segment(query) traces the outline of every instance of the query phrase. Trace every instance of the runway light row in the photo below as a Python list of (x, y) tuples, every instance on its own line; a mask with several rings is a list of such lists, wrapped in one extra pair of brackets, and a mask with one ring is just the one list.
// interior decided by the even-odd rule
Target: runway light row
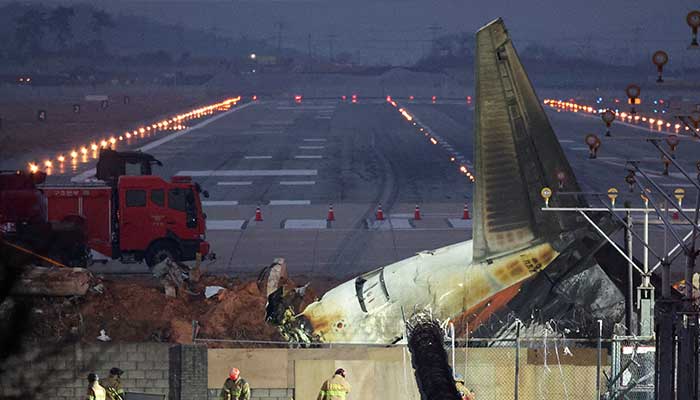
[[(681, 130), (686, 131), (690, 131), (694, 128), (696, 132), (700, 132), (700, 128), (695, 126), (692, 128), (684, 124), (678, 123), (672, 120), (665, 120), (661, 118), (656, 118), (644, 115), (638, 112), (633, 114), (616, 109), (612, 110), (615, 115), (615, 119), (630, 124), (640, 125), (647, 124), (650, 130), (670, 132), (678, 134)], [(555, 109), (559, 112), (563, 111), (570, 112), (581, 112), (591, 114), (601, 114), (608, 109), (597, 109), (590, 106), (579, 104), (572, 100), (568, 101), (550, 99), (546, 99), (542, 102), (548, 106)], [(695, 125), (700, 121), (690, 121)]]
[[(417, 133), (422, 134), (426, 137), (431, 144), (436, 145), (440, 143), (438, 136), (430, 133), (427, 127), (420, 125), (413, 115), (411, 115), (409, 111), (402, 107), (398, 106), (397, 102), (392, 99), (391, 96), (387, 96), (386, 101), (400, 113), (406, 121), (411, 123), (415, 127), (417, 128)], [(475, 182), (475, 177), (466, 165), (460, 163), (458, 168), (460, 172), (466, 176), (472, 183)], [(458, 161), (457, 154), (451, 153), (449, 156), (449, 161), (454, 163)]]
[(92, 158), (97, 158), (97, 151), (101, 148), (114, 148), (118, 142), (126, 140), (130, 142), (160, 131), (179, 131), (187, 128), (185, 122), (190, 120), (197, 119), (211, 115), (217, 112), (227, 111), (241, 101), (241, 96), (227, 99), (221, 102), (194, 109), (188, 112), (175, 115), (169, 118), (138, 127), (131, 131), (127, 131), (121, 135), (117, 136), (112, 136), (86, 144), (74, 147), (67, 155), (63, 154), (56, 155), (54, 159), (45, 159), (43, 163), (33, 162), (29, 162), (27, 167), (29, 171), (33, 173), (38, 171), (41, 165), (45, 168), (47, 173), (50, 175), (57, 161), (60, 173), (64, 173), (64, 165), (69, 157), (71, 165), (76, 165), (80, 157), (80, 162), (87, 162), (88, 158), (88, 153), (92, 151)]

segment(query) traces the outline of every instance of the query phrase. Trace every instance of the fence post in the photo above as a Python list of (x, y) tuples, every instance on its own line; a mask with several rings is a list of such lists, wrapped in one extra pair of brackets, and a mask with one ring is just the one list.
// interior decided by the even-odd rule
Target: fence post
[(596, 400), (600, 400), (601, 396), (601, 387), (600, 380), (601, 376), (602, 360), (602, 320), (598, 320), (599, 330), (598, 340), (597, 345), (597, 363), (596, 386)]
[(516, 347), (515, 368), (515, 372), (514, 395), (514, 400), (519, 400), (519, 369), (520, 355), (520, 333), (521, 325), (520, 321), (517, 321), (516, 334)]
[(451, 345), (452, 371), (453, 369), (453, 379), (456, 378), (456, 369), (455, 348), (455, 332), (454, 325), (451, 321), (450, 323), (450, 327)]

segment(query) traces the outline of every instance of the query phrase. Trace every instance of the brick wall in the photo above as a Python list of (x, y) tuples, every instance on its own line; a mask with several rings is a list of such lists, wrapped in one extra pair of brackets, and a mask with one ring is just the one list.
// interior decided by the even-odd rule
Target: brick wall
[(50, 351), (34, 347), (20, 355), (10, 358), (2, 367), (0, 378), (0, 398), (7, 396), (21, 396), (32, 399), (31, 393), (46, 391), (50, 398), (57, 400), (74, 400), (83, 397), (86, 391), (88, 373), (95, 372), (103, 379), (107, 378), (109, 370), (113, 367), (121, 368), (126, 373), (121, 377), (125, 391), (167, 395), (169, 391), (169, 345), (158, 343), (134, 343), (132, 344), (66, 345)]
[(208, 351), (206, 346), (200, 345), (182, 345), (170, 347), (170, 400), (207, 400), (208, 394), (207, 382), (208, 376)]
[[(278, 389), (251, 389), (251, 400), (292, 400), (294, 397), (294, 389), (280, 388)], [(208, 400), (219, 400), (220, 389), (211, 389), (210, 387), (208, 395)]]

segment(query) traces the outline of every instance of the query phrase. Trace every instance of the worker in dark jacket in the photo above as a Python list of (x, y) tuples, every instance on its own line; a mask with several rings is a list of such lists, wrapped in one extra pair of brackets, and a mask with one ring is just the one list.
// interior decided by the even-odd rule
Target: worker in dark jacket
[(124, 400), (125, 397), (121, 382), (121, 376), (124, 371), (114, 366), (109, 372), (109, 376), (106, 381), (104, 385), (107, 393), (107, 400)]
[(249, 385), (244, 379), (240, 377), (240, 370), (234, 367), (230, 370), (229, 376), (225, 382), (219, 397), (219, 400), (250, 400), (250, 389)]
[(337, 369), (332, 377), (324, 382), (320, 390), (317, 400), (345, 400), (351, 388), (346, 379), (346, 374), (344, 369), (341, 368)]

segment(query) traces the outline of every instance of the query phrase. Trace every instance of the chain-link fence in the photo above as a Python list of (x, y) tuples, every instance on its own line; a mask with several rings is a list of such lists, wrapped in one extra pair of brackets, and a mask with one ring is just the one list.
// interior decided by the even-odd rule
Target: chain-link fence
[[(591, 339), (565, 338), (560, 335), (554, 336), (510, 338), (456, 338), (448, 332), (445, 342), (448, 359), (455, 374), (461, 376), (467, 388), (471, 390), (477, 400), (561, 399), (565, 400), (652, 399), (654, 395), (655, 348), (653, 339), (626, 337)], [(355, 383), (372, 387), (371, 393), (393, 393), (397, 378), (405, 391), (401, 399), (417, 399), (414, 374), (409, 353), (405, 345), (380, 346), (368, 344), (298, 344), (275, 342), (196, 339), (196, 343), (207, 344), (212, 348), (237, 348), (247, 352), (246, 364), (253, 362), (255, 352), (251, 348), (277, 349), (279, 357), (288, 357), (287, 365), (294, 365), (296, 388), (302, 390), (304, 378), (301, 374), (308, 374), (320, 367), (326, 374), (329, 363), (351, 370)], [(392, 377), (390, 382), (379, 379), (378, 375)], [(359, 377), (367, 371), (375, 371), (366, 377)]]

